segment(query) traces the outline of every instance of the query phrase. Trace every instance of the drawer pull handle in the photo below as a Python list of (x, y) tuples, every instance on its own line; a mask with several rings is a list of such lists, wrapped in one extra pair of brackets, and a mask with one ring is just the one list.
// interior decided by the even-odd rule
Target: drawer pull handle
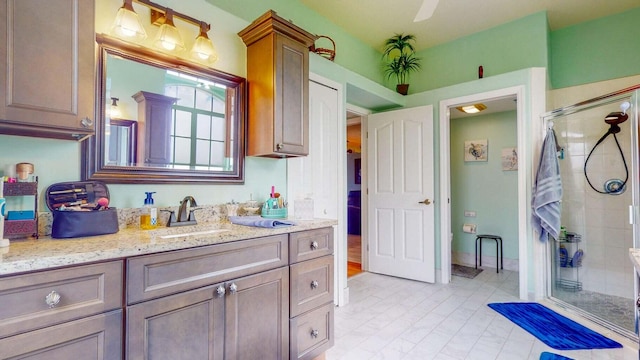
[(312, 338), (317, 338), (319, 334), (319, 331), (315, 329), (312, 329), (311, 333), (310, 334)]
[(319, 282), (317, 280), (313, 280), (310, 285), (312, 290), (313, 289), (314, 289), (318, 288), (319, 284)]
[(319, 245), (317, 241), (313, 241), (310, 246), (312, 250), (314, 250), (318, 249)]
[(232, 283), (229, 287), (230, 292), (232, 293), (236, 293), (238, 289), (238, 286), (234, 283)]
[(58, 305), (61, 299), (61, 297), (56, 291), (52, 291), (45, 297), (45, 301), (49, 308), (53, 308), (57, 305)]
[(221, 284), (216, 290), (217, 296), (220, 297), (224, 296), (226, 292), (226, 290)]

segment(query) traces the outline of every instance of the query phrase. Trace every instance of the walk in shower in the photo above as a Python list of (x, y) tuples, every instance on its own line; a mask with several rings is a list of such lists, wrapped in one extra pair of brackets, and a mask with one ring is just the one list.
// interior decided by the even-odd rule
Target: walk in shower
[(546, 127), (553, 127), (557, 140), (557, 153), (562, 182), (561, 221), (562, 227), (558, 239), (548, 239), (548, 289), (551, 300), (563, 306), (630, 338), (637, 338), (638, 331), (635, 301), (639, 290), (633, 266), (629, 258), (629, 248), (639, 247), (638, 222), (638, 103), (640, 85), (549, 112), (543, 118)]

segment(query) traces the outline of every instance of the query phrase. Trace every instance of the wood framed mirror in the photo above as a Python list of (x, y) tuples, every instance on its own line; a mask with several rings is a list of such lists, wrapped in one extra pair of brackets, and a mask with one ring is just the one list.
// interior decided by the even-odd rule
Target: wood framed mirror
[[(96, 134), (82, 143), (82, 180), (99, 180), (109, 183), (244, 183), (244, 169), (246, 114), (246, 79), (219, 71), (182, 59), (160, 53), (98, 33), (95, 38), (98, 44), (98, 76), (96, 102)], [(118, 99), (118, 116), (114, 115), (113, 98)]]

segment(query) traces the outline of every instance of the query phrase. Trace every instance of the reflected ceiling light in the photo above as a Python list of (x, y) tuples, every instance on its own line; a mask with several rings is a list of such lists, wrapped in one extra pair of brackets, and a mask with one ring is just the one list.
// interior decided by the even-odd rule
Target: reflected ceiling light
[(209, 38), (207, 34), (210, 28), (210, 25), (204, 22), (201, 22), (200, 27), (200, 34), (196, 37), (194, 45), (191, 51), (192, 55), (198, 59), (211, 63), (216, 62), (218, 58), (217, 53), (214, 46), (212, 42)]
[(486, 105), (480, 103), (478, 104), (461, 106), (455, 107), (460, 111), (469, 114), (477, 113), (486, 109)]
[(114, 97), (110, 97), (111, 101), (112, 101), (109, 110), (108, 115), (110, 119), (117, 119), (121, 118), (121, 112), (118, 106), (117, 101), (119, 101), (119, 98)]
[(112, 34), (122, 38), (132, 38), (145, 39), (147, 36), (146, 32), (137, 14), (134, 10), (132, 4), (132, 0), (125, 0), (122, 6), (118, 11), (111, 30)]
[(154, 45), (159, 48), (170, 51), (182, 51), (184, 48), (184, 43), (180, 34), (173, 21), (173, 10), (167, 9), (163, 17), (160, 18), (156, 21), (161, 23)]

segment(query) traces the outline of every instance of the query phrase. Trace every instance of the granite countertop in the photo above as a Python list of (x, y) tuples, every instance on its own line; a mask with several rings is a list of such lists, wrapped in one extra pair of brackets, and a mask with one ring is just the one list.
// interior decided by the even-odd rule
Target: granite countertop
[(629, 255), (632, 262), (636, 270), (636, 272), (640, 274), (640, 248), (630, 248), (629, 251)]
[[(115, 234), (69, 239), (54, 239), (45, 237), (35, 240), (12, 240), (10, 246), (6, 248), (0, 248), (0, 276), (25, 272), (106, 260), (117, 259), (133, 256), (243, 240), (273, 235), (290, 233), (333, 226), (337, 224), (337, 220), (323, 219), (313, 220), (295, 220), (296, 226), (276, 228), (263, 228), (238, 225), (227, 223), (206, 223), (192, 226), (176, 227), (162, 227), (152, 230), (142, 230), (135, 228), (122, 229)], [(229, 230), (213, 233), (205, 232), (219, 229)], [(192, 232), (192, 235), (179, 235)]]

